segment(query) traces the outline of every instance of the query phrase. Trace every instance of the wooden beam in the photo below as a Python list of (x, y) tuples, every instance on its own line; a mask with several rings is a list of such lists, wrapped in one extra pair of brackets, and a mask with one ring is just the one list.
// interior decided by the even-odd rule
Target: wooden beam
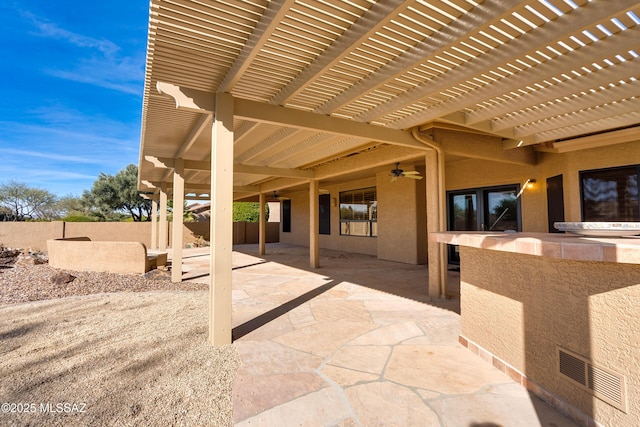
[[(175, 167), (175, 163), (176, 159), (172, 158), (164, 157), (150, 156), (148, 155), (143, 157), (146, 161), (150, 162), (157, 168), (173, 169)], [(184, 170), (188, 170), (205, 171), (209, 172), (211, 163), (208, 161), (203, 161), (183, 160), (184, 164)]]
[(538, 161), (537, 156), (532, 147), (523, 147), (518, 150), (505, 150), (505, 145), (502, 140), (496, 137), (483, 136), (479, 136), (480, 141), (469, 140), (468, 134), (464, 134), (468, 136), (464, 140), (457, 138), (448, 138), (442, 145), (445, 154), (454, 155), (476, 159), (488, 160), (498, 162), (525, 165), (536, 165)]
[(181, 146), (174, 156), (176, 158), (181, 158), (195, 143), (200, 135), (211, 121), (212, 117), (212, 114), (204, 114), (199, 117), (197, 122), (192, 128), (188, 136), (183, 142)]
[(260, 192), (260, 187), (258, 186), (234, 186), (233, 188), (233, 192), (244, 193), (256, 193)]
[(403, 146), (425, 151), (426, 147), (413, 139), (410, 133), (402, 130), (388, 128), (309, 112), (300, 110), (266, 104), (261, 102), (235, 98), (234, 105), (236, 118), (302, 129), (331, 134), (347, 135), (368, 140)]
[(631, 128), (578, 138), (573, 139), (560, 142), (553, 142), (553, 148), (556, 153), (561, 153), (579, 150), (606, 146), (611, 145), (618, 144), (640, 140), (640, 127), (633, 127)]
[(394, 146), (386, 146), (369, 151), (320, 166), (315, 169), (316, 180), (322, 180), (337, 177), (346, 174), (370, 169), (383, 166), (393, 166), (393, 162), (402, 161), (419, 158), (424, 155), (424, 152), (416, 152), (415, 150), (404, 147)]
[(261, 15), (260, 19), (231, 68), (218, 88), (218, 92), (231, 92), (234, 87), (254, 61), (255, 57), (259, 55), (270, 36), (285, 17), (294, 3), (294, 0), (271, 0)]
[(159, 93), (169, 95), (174, 99), (177, 109), (185, 110), (200, 113), (213, 114), (215, 110), (215, 99), (213, 93), (198, 90), (179, 86), (174, 84), (163, 82), (157, 82), (156, 87)]
[[(185, 192), (206, 192), (210, 191), (210, 185), (206, 184), (201, 184), (185, 183)], [(149, 186), (153, 186), (153, 188), (160, 188), (161, 184), (160, 182), (152, 181), (143, 181), (143, 183)], [(163, 185), (165, 185), (168, 192), (173, 189), (173, 182), (168, 182)]]
[[(234, 113), (236, 118), (263, 123), (268, 123), (282, 126), (308, 130), (331, 134), (338, 134), (352, 136), (368, 140), (409, 147), (425, 151), (425, 147), (411, 137), (410, 133), (402, 130), (387, 128), (380, 126), (293, 109), (240, 98), (234, 98)], [(176, 104), (176, 108), (206, 114), (213, 114), (215, 107), (214, 94), (198, 90), (178, 86), (170, 83), (158, 82), (157, 87), (159, 92), (173, 97)]]
[(314, 177), (314, 172), (311, 170), (289, 169), (283, 168), (276, 168), (259, 166), (255, 166), (235, 164), (234, 167), (234, 173), (238, 173), (260, 175), (264, 175), (280, 177), (304, 178), (311, 179)]

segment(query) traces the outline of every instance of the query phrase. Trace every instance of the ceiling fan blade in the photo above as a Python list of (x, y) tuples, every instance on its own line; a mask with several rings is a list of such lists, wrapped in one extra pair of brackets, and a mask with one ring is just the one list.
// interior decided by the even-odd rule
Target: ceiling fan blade
[(406, 178), (414, 179), (419, 180), (423, 179), (423, 177), (418, 175), (405, 175)]
[(397, 176), (393, 175), (391, 179), (391, 182), (396, 182), (398, 178)]
[(403, 175), (418, 175), (421, 173), (417, 171), (407, 171), (403, 173), (405, 174)]

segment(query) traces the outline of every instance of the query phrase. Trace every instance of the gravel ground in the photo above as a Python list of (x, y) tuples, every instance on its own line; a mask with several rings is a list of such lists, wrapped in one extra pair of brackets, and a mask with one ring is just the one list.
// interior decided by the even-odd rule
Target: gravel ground
[(53, 282), (52, 278), (63, 271), (51, 267), (47, 263), (37, 265), (17, 265), (9, 267), (0, 268), (0, 306), (24, 302), (62, 298), (73, 296), (113, 292), (138, 292), (154, 290), (208, 290), (208, 285), (200, 283), (171, 283), (168, 271), (155, 270), (151, 273), (149, 278), (139, 274), (126, 274), (87, 272), (65, 271), (76, 278), (71, 282), (59, 285)]
[(207, 293), (203, 284), (173, 284), (161, 271), (156, 280), (139, 275), (69, 272), (77, 278), (68, 284), (55, 285), (50, 278), (60, 272), (45, 264), (0, 269), (0, 401), (3, 405), (0, 420), (1, 426), (131, 425), (158, 426), (173, 425), (196, 426), (232, 426), (233, 422), (231, 389), (239, 361), (235, 346), (213, 347), (207, 343)]

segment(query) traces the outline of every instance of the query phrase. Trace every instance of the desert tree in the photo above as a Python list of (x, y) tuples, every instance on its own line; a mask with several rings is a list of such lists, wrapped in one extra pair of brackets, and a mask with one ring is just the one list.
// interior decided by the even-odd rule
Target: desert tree
[(124, 169), (119, 171), (116, 175), (112, 175), (101, 173), (93, 184), (90, 191), (86, 190), (83, 194), (83, 199), (85, 204), (94, 208), (97, 215), (103, 219), (107, 219), (112, 218), (114, 214), (122, 213), (126, 213), (135, 221), (145, 221), (150, 220), (151, 206), (151, 202), (143, 198), (140, 194), (137, 188), (137, 181), (138, 169), (136, 165), (130, 164)]
[(27, 186), (26, 184), (15, 181), (11, 181), (0, 186), (0, 208), (2, 208), (4, 220), (15, 221), (23, 221), (40, 219), (43, 220), (49, 220), (57, 218), (58, 214), (57, 209), (57, 199), (55, 195), (46, 190)]

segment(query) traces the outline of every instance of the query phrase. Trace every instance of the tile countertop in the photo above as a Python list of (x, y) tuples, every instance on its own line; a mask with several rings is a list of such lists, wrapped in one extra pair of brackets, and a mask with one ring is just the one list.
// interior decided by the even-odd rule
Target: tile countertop
[(640, 236), (614, 238), (610, 237), (588, 237), (571, 234), (529, 233), (517, 232), (519, 233), (465, 232), (458, 232), (452, 231), (430, 233), (430, 240), (442, 243), (499, 251), (569, 260), (610, 262), (640, 265)]

